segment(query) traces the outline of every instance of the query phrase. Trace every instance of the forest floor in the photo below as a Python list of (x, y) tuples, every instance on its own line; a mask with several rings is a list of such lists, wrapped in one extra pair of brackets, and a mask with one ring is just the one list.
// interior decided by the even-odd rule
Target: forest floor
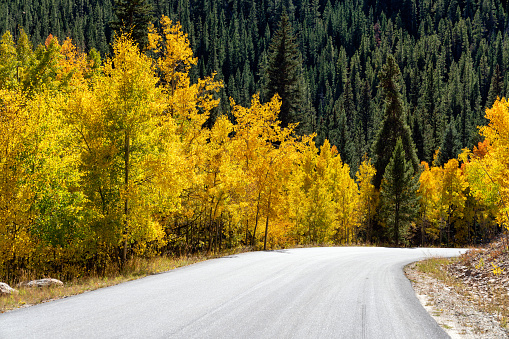
[(444, 329), (453, 338), (509, 338), (509, 254), (507, 240), (502, 237), (497, 240), (483, 247), (471, 249), (459, 257), (450, 259), (442, 258), (431, 258), (427, 260), (411, 264), (405, 267), (405, 273), (411, 281), (418, 298), (428, 312)]

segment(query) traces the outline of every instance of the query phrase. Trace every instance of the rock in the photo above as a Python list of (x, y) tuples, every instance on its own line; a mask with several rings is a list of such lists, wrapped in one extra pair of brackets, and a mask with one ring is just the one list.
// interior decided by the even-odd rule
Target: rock
[(43, 278), (45, 279), (34, 280), (29, 282), (24, 286), (31, 287), (40, 287), (59, 286), (59, 287), (63, 286), (63, 282), (57, 279), (49, 278)]
[(0, 294), (1, 296), (5, 295), (9, 295), (15, 293), (19, 292), (18, 291), (12, 288), (7, 284), (2, 282), (0, 282)]

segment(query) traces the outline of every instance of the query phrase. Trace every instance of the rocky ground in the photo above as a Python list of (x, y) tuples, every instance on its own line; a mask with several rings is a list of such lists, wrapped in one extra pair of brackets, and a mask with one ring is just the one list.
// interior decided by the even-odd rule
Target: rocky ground
[(453, 338), (509, 338), (509, 255), (507, 239), (501, 238), (485, 247), (469, 250), (457, 260), (440, 268), (447, 273), (447, 279), (437, 278), (437, 275), (423, 273), (416, 262), (406, 267), (405, 271), (413, 286), (420, 301), (427, 310), (448, 333)]

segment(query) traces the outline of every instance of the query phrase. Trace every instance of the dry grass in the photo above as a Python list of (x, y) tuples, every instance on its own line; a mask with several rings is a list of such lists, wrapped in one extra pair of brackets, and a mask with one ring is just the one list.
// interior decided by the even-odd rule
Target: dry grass
[(486, 312), (495, 316), (500, 323), (503, 328), (508, 328), (509, 310), (509, 298), (507, 293), (507, 289), (497, 286), (490, 286), (489, 297), (487, 298), (479, 298), (477, 299), (479, 307)]
[(458, 258), (446, 258), (434, 257), (416, 263), (416, 268), (420, 271), (429, 275), (441, 281), (442, 281), (448, 285), (458, 287), (462, 287), (461, 282), (457, 280), (454, 276), (450, 275), (447, 270), (447, 266), (458, 261)]
[[(124, 270), (121, 272), (113, 266), (109, 268), (104, 276), (88, 276), (64, 282), (64, 287), (47, 287), (41, 288), (15, 287), (20, 292), (7, 296), (0, 296), (0, 313), (22, 307), (25, 307), (86, 292), (136, 279), (150, 275), (168, 271), (177, 268), (220, 256), (226, 255), (230, 253), (222, 253), (220, 254), (204, 255), (174, 258), (158, 257), (150, 259), (143, 259), (137, 258), (129, 261)], [(28, 281), (27, 277), (20, 277), (21, 281)]]

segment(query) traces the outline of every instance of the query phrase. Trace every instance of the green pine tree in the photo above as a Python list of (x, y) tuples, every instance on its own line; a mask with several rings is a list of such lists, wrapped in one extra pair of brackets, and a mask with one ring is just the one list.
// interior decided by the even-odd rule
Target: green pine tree
[(498, 64), (496, 64), (491, 81), (490, 87), (486, 103), (486, 107), (491, 108), (497, 97), (501, 97), (500, 98), (504, 96), (503, 90), (504, 80), (503, 76), (501, 73), (500, 68)]
[(455, 126), (454, 120), (452, 120), (447, 126), (446, 130), (444, 134), (440, 149), (438, 160), (438, 165), (444, 165), (448, 160), (456, 158), (461, 152), (461, 141), (460, 136)]
[(411, 134), (410, 128), (407, 124), (403, 105), (403, 101), (401, 97), (399, 81), (400, 77), (400, 70), (394, 58), (390, 54), (379, 75), (380, 81), (379, 86), (382, 90), (385, 103), (384, 119), (373, 144), (372, 149), (372, 153), (374, 156), (374, 165), (377, 172), (374, 179), (374, 184), (376, 188), (380, 188), (381, 182), (386, 168), (392, 155), (398, 139), (401, 138), (407, 161), (409, 161), (414, 171), (417, 172), (419, 164)]
[(148, 45), (148, 26), (152, 19), (152, 15), (153, 9), (148, 0), (114, 0), (114, 11), (117, 19), (109, 23), (118, 36), (123, 33), (129, 33), (134, 40), (138, 43), (141, 50), (142, 50)]
[(263, 97), (266, 101), (270, 100), (276, 93), (281, 97), (282, 103), (279, 117), (282, 127), (287, 127), (289, 123), (299, 122), (301, 119), (300, 114), (301, 106), (305, 97), (303, 92), (302, 59), (297, 44), (295, 35), (292, 28), (287, 13), (283, 12), (279, 25), (279, 27), (274, 36), (269, 47), (269, 56), (267, 72), (268, 81), (265, 89)]
[(419, 184), (418, 175), (416, 175), (411, 162), (406, 160), (402, 139), (400, 137), (397, 141), (396, 146), (385, 171), (381, 185), (381, 215), (386, 225), (393, 240), (394, 246), (399, 246), (400, 240), (405, 238), (411, 223), (415, 218), (419, 209), (417, 191)]

